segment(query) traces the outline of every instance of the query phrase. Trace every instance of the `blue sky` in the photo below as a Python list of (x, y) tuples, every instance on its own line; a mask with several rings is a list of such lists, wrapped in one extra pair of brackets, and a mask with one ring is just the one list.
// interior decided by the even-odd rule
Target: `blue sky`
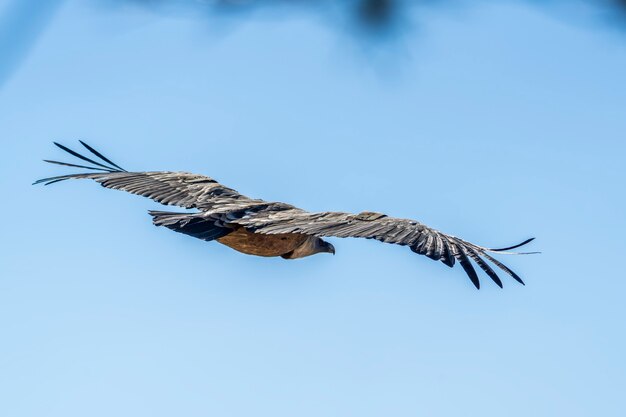
[[(311, 13), (252, 14), (235, 21), (68, 0), (58, 6), (28, 53), (12, 50), (15, 64), (0, 89), (1, 180), (3, 229), (0, 256), (0, 416), (417, 416), (555, 416), (623, 415), (626, 380), (624, 278), (625, 221), (626, 39), (617, 31), (569, 21), (526, 3), (483, 3), (473, 8), (424, 10), (394, 39), (373, 44)], [(29, 184), (37, 178), (68, 172), (62, 167), (47, 166), (40, 160), (64, 158), (53, 139), (74, 147), (82, 138), (128, 170), (182, 170), (209, 175), (249, 196), (288, 202), (310, 210), (378, 211), (411, 218), (485, 246), (505, 246), (536, 235), (531, 247), (542, 255), (501, 258), (527, 281), (524, 288), (508, 278), (502, 291), (483, 277), (483, 289), (476, 292), (460, 268), (451, 269), (402, 248), (370, 241), (332, 239), (337, 256), (320, 255), (296, 261), (248, 257), (221, 246), (153, 227), (146, 210), (160, 207), (152, 201), (78, 181), (37, 188)]]

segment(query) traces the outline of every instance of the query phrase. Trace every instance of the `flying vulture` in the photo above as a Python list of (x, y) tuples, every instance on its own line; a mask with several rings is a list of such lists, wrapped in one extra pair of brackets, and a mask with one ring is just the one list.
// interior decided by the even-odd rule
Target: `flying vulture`
[(487, 261), (491, 262), (523, 285), (522, 278), (488, 253), (500, 253), (511, 254), (510, 250), (528, 244), (533, 238), (508, 248), (489, 249), (438, 231), (413, 220), (390, 217), (384, 214), (373, 212), (350, 213), (338, 212), (308, 212), (289, 204), (249, 198), (209, 177), (185, 172), (156, 171), (152, 172), (128, 172), (87, 144), (79, 141), (97, 160), (91, 159), (54, 141), (56, 146), (90, 165), (84, 165), (48, 160), (44, 161), (53, 164), (98, 171), (94, 173), (80, 173), (50, 177), (38, 180), (34, 184), (50, 184), (70, 179), (92, 179), (107, 188), (121, 190), (146, 197), (165, 205), (171, 205), (198, 210), (193, 213), (181, 213), (161, 211), (149, 211), (155, 225), (160, 226), (207, 241), (216, 241), (246, 254), (268, 257), (280, 256), (285, 259), (296, 259), (320, 253), (335, 253), (335, 247), (321, 237), (358, 237), (407, 246), (415, 253), (423, 255), (452, 267), (458, 261), (476, 288), (481, 288), (478, 276), (470, 260), (474, 261), (500, 288), (503, 283)]

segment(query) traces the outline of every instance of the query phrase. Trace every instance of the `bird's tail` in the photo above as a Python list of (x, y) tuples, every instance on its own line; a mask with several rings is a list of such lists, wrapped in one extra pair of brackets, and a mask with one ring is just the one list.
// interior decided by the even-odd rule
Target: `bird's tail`
[(157, 226), (163, 226), (176, 232), (185, 234), (207, 241), (211, 241), (224, 236), (231, 232), (233, 229), (218, 225), (215, 219), (209, 217), (204, 213), (180, 213), (161, 211), (151, 211), (149, 213), (153, 219), (153, 224)]
[[(93, 164), (90, 166), (64, 162), (53, 160), (44, 160), (44, 162), (59, 165), (91, 170), (102, 172), (127, 172), (127, 171), (103, 155), (92, 147), (81, 140), (79, 141), (87, 150), (98, 158), (101, 162), (87, 157), (67, 147), (56, 142), (53, 142), (56, 146), (73, 156), (90, 164)], [(72, 178), (80, 178), (84, 173), (72, 174), (45, 178), (37, 180), (32, 184), (42, 184), (47, 185)]]

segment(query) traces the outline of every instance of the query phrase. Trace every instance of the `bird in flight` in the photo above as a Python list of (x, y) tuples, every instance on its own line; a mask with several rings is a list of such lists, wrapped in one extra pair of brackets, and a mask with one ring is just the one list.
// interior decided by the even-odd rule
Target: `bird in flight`
[(296, 259), (320, 253), (335, 253), (334, 246), (321, 238), (326, 237), (359, 237), (408, 247), (414, 252), (452, 267), (457, 260), (476, 288), (481, 288), (478, 275), (470, 260), (474, 261), (501, 289), (503, 283), (487, 260), (523, 285), (523, 279), (489, 253), (526, 254), (537, 252), (518, 253), (509, 251), (529, 243), (534, 237), (510, 247), (495, 249), (486, 248), (438, 231), (414, 220), (397, 218), (374, 212), (349, 213), (341, 212), (309, 212), (289, 204), (249, 198), (207, 176), (183, 172), (158, 171), (148, 172), (128, 172), (81, 140), (81, 145), (95, 156), (96, 161), (54, 141), (56, 146), (90, 165), (44, 160), (48, 163), (96, 171), (43, 178), (33, 183), (46, 185), (70, 179), (92, 179), (107, 188), (121, 190), (149, 198), (159, 203), (198, 210), (192, 213), (181, 213), (162, 211), (149, 211), (154, 224), (207, 241), (216, 241), (246, 254), (268, 257), (280, 256), (285, 259)]

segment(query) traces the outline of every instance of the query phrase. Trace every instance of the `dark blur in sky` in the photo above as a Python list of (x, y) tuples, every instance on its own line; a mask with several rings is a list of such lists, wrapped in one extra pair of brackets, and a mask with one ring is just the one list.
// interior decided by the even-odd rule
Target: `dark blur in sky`
[[(469, 8), (479, 3), (484, 3), (492, 0), (473, 1), (465, 0), (346, 0), (341, 2), (325, 0), (207, 0), (202, 1), (176, 0), (100, 0), (113, 5), (131, 4), (158, 10), (166, 10), (170, 12), (176, 8), (187, 9), (195, 9), (201, 12), (211, 12), (211, 16), (272, 9), (295, 10), (300, 9), (321, 12), (329, 15), (338, 14), (343, 21), (351, 21), (364, 29), (375, 31), (385, 30), (402, 20), (408, 9), (419, 8)], [(567, 18), (579, 19), (585, 13), (593, 19), (601, 18), (606, 23), (623, 23), (626, 16), (626, 0), (516, 0), (548, 9), (560, 14)], [(240, 15), (245, 19), (245, 14)]]
[[(174, 0), (93, 0), (94, 5), (104, 6), (103, 13), (126, 7), (140, 7), (156, 14), (205, 16), (209, 20), (225, 19), (235, 24), (245, 21), (250, 13), (261, 12), (280, 13), (280, 17), (290, 14), (313, 14), (329, 21), (329, 25), (335, 26), (342, 31), (348, 31), (367, 42), (388, 38), (402, 32), (396, 29), (407, 27), (414, 29), (418, 24), (407, 19), (409, 9), (440, 8), (443, 14), (453, 8), (469, 9), (477, 3), (464, 0), (348, 0), (340, 2), (325, 0)], [(0, 11), (0, 53), (3, 58), (0, 64), (0, 88), (25, 57), (64, 0), (8, 0)], [(626, 26), (626, 0), (517, 0), (530, 3), (543, 8), (556, 17), (580, 24), (591, 24), (596, 27), (606, 26), (615, 27)]]

